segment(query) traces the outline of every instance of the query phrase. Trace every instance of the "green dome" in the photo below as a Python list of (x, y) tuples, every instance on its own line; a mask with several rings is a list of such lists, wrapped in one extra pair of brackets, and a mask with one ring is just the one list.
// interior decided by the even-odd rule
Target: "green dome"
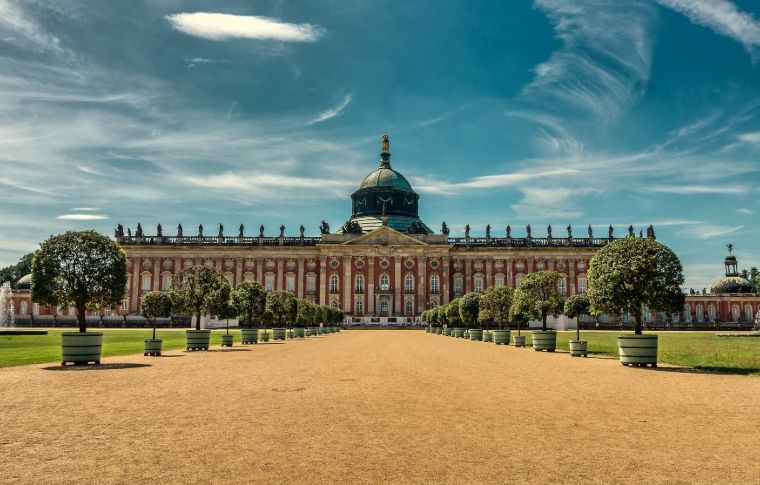
[(360, 186), (360, 189), (373, 188), (394, 188), (410, 192), (414, 192), (410, 184), (405, 177), (388, 166), (382, 166), (366, 176)]
[(738, 293), (753, 293), (753, 287), (749, 281), (739, 276), (726, 276), (719, 279), (714, 282), (711, 289), (712, 293), (727, 293), (731, 294)]

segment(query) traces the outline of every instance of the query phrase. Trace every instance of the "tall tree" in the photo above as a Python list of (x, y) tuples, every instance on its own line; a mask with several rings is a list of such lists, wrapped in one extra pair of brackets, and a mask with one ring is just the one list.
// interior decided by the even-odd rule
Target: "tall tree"
[(684, 278), (680, 261), (671, 249), (653, 239), (628, 237), (609, 243), (597, 252), (591, 260), (588, 274), (589, 278), (588, 293), (592, 312), (614, 315), (628, 313), (634, 316), (636, 321), (635, 334), (642, 334), (642, 310), (645, 305), (651, 310), (658, 312), (675, 313), (683, 310), (685, 296), (681, 288), (684, 282)]
[(196, 316), (196, 330), (200, 330), (201, 319), (203, 315), (215, 313), (220, 300), (229, 297), (229, 283), (218, 270), (201, 266), (194, 266), (182, 269), (173, 276), (170, 297), (175, 311), (188, 313), (192, 316)]
[(468, 292), (459, 300), (459, 315), (462, 321), (468, 329), (472, 325), (477, 325), (480, 309), (480, 305), (482, 294), (475, 292)]
[(447, 305), (446, 309), (446, 313), (448, 322), (456, 327), (462, 322), (459, 310), (459, 303), (462, 298), (455, 298)]
[(24, 276), (31, 273), (31, 269), (34, 253), (29, 253), (21, 257), (18, 263), (1, 268), (0, 269), (0, 284), (6, 282), (10, 282), (13, 287), (17, 281)]
[(94, 231), (69, 232), (51, 237), (41, 244), (40, 249), (36, 251), (32, 263), (32, 280), (31, 297), (34, 302), (55, 306), (72, 305), (76, 308), (80, 332), (86, 332), (86, 310), (99, 304), (118, 305), (125, 295), (127, 279), (127, 258), (122, 249), (111, 239)]
[(266, 300), (266, 292), (263, 286), (257, 282), (251, 281), (242, 281), (231, 293), (231, 299), (233, 304), (237, 311), (237, 315), (241, 320), (241, 326), (248, 327), (252, 327), (254, 323), (261, 320), (265, 308)]
[(580, 341), (580, 333), (579, 316), (586, 314), (586, 315), (590, 314), (590, 304), (588, 296), (584, 294), (578, 294), (571, 296), (565, 301), (564, 308), (564, 314), (569, 318), (576, 318), (576, 341)]
[(314, 320), (316, 312), (316, 308), (314, 304), (307, 300), (302, 299), (297, 301), (297, 315), (295, 321), (298, 325), (305, 327), (309, 326)]
[(171, 316), (172, 304), (170, 297), (166, 292), (154, 291), (143, 295), (141, 302), (141, 314), (152, 324), (153, 330), (152, 339), (156, 340), (156, 318), (166, 318)]
[(558, 287), (562, 275), (553, 271), (539, 271), (527, 274), (522, 280), (519, 287), (520, 293), (515, 295), (515, 301), (519, 295), (520, 301), (520, 311), (532, 319), (542, 320), (542, 330), (547, 330), (546, 321), (548, 315), (558, 316), (563, 311), (563, 296)]
[(499, 329), (504, 329), (505, 323), (509, 322), (509, 312), (512, 305), (514, 294), (514, 290), (503, 286), (491, 286), (485, 292), (480, 302), (481, 316), (481, 320), (485, 319), (496, 323)]
[(278, 326), (282, 325), (283, 321), (287, 322), (292, 320), (295, 316), (294, 308), (297, 308), (297, 303), (294, 295), (288, 291), (272, 291), (267, 294), (266, 299), (266, 309), (272, 313), (273, 317), (277, 322)]

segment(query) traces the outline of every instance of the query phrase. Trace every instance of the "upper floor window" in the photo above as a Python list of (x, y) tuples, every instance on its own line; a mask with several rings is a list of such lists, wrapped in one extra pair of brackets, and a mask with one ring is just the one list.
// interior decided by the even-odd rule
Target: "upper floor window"
[(558, 281), (558, 290), (561, 295), (565, 295), (566, 293), (566, 285), (564, 277)]
[(435, 294), (439, 293), (439, 279), (438, 275), (433, 275), (431, 276), (430, 283), (430, 291)]
[(482, 293), (484, 288), (484, 279), (481, 277), (475, 277), (474, 282), (475, 292)]
[(336, 293), (338, 292), (339, 284), (338, 276), (334, 274), (330, 276), (330, 292), (332, 293)]
[(461, 277), (458, 277), (454, 279), (454, 290), (455, 294), (459, 295), (462, 293), (463, 281)]
[(578, 278), (578, 293), (580, 294), (584, 294), (586, 293), (587, 285), (587, 279), (584, 277), (580, 277), (582, 278)]
[(405, 292), (408, 293), (413, 293), (414, 291), (414, 279), (412, 275), (407, 275), (405, 278)]
[(363, 275), (357, 275), (355, 279), (355, 292), (358, 293), (363, 293), (364, 291), (364, 279)]
[(386, 274), (384, 274), (380, 276), (380, 289), (382, 290), (386, 290), (390, 289), (389, 280), (389, 276)]
[(274, 291), (275, 281), (275, 276), (272, 274), (269, 274), (265, 275), (265, 291), (269, 292)]
[(164, 274), (162, 277), (162, 290), (165, 291), (169, 291), (171, 288), (172, 276), (169, 274)]
[(296, 285), (296, 279), (295, 275), (286, 275), (286, 291), (293, 293), (295, 293)]
[(504, 286), (504, 278), (502, 277), (496, 277), (494, 281), (494, 285), (497, 286)]
[(307, 275), (306, 284), (307, 288), (307, 292), (312, 293), (316, 292), (316, 276), (314, 275)]
[(150, 291), (151, 289), (152, 278), (150, 274), (143, 274), (141, 280), (141, 287), (142, 291)]

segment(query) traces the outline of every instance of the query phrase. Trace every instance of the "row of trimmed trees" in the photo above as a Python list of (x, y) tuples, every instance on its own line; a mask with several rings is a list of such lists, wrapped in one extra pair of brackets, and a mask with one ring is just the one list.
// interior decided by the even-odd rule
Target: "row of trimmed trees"
[(343, 312), (338, 309), (297, 298), (289, 291), (276, 291), (266, 292), (261, 284), (251, 281), (243, 281), (233, 289), (221, 273), (215, 269), (202, 266), (195, 266), (181, 270), (174, 275), (170, 292), (151, 292), (144, 295), (142, 299), (141, 311), (143, 316), (153, 322), (155, 339), (155, 318), (167, 318), (173, 314), (186, 314), (196, 317), (196, 330), (200, 329), (201, 318), (205, 315), (215, 315), (220, 319), (238, 318), (241, 327), (252, 327), (273, 325), (302, 327), (321, 324), (340, 324), (343, 320)]

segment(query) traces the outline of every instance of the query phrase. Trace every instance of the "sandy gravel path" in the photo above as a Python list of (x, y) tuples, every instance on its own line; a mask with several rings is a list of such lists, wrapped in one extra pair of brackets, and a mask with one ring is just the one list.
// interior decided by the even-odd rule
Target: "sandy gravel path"
[(649, 370), (624, 368), (612, 359), (574, 359), (565, 354), (548, 354), (409, 331), (348, 331), (341, 334), (200, 353), (168, 352), (171, 357), (150, 358), (139, 355), (108, 358), (100, 370), (59, 370), (53, 365), (0, 368), (0, 483), (119, 483), (370, 482), (435, 482), (760, 483), (760, 378), (685, 372), (675, 369)]

